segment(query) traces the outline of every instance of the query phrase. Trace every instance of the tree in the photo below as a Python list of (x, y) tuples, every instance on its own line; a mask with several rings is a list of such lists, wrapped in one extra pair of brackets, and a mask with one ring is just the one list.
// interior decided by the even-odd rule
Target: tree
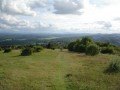
[(99, 54), (99, 50), (100, 51), (98, 46), (96, 45), (89, 45), (86, 49), (86, 55), (89, 55), (94, 56)]

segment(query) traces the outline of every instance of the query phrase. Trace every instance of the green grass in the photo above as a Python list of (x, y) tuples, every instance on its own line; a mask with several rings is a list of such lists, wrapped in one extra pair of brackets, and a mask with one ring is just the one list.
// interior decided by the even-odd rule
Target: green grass
[(35, 53), (31, 56), (19, 56), (20, 52), (20, 50), (15, 50), (9, 53), (4, 53), (0, 52), (0, 90), (120, 90), (120, 73), (114, 74), (107, 74), (103, 73), (104, 70), (112, 59), (116, 58), (120, 58), (119, 56), (111, 55), (107, 55), (89, 56), (85, 56), (84, 54), (72, 53), (65, 50), (61, 52), (60, 50), (50, 50), (46, 49), (39, 53)]

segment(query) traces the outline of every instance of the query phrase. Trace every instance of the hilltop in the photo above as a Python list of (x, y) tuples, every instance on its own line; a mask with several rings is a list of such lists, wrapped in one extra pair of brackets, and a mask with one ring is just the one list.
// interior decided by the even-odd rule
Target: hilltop
[(0, 52), (0, 90), (48, 90), (119, 90), (120, 88), (120, 73), (115, 74), (111, 74), (111, 75), (103, 73), (104, 70), (108, 65), (111, 60), (116, 58), (120, 58), (120, 56), (114, 55), (101, 54), (93, 57), (94, 56), (87, 56), (83, 54), (76, 53), (70, 52), (66, 50), (60, 51), (59, 49), (53, 50), (48, 49), (44, 49), (44, 50), (38, 53), (34, 53), (33, 55), (29, 56), (19, 56), (19, 55), (21, 51), (19, 50), (13, 50), (12, 52), (8, 53), (4, 53)]

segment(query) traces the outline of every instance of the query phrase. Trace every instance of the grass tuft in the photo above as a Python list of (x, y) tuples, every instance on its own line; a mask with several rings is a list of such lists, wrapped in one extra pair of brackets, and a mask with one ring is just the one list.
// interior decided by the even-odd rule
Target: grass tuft
[(108, 73), (116, 73), (120, 72), (120, 61), (119, 60), (115, 60), (111, 62), (110, 63), (106, 69), (105, 72)]

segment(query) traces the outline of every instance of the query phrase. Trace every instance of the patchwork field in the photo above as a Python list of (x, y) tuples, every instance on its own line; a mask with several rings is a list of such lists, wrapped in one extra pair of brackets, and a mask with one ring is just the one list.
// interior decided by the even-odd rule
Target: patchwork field
[(21, 51), (19, 50), (15, 50), (9, 53), (6, 53), (0, 52), (0, 90), (120, 90), (120, 73), (112, 74), (107, 74), (103, 73), (104, 70), (108, 65), (110, 61), (116, 58), (120, 58), (120, 56), (110, 55), (103, 55), (101, 54), (97, 56), (86, 56), (83, 54), (68, 52), (67, 50), (61, 51), (57, 49), (56, 50), (52, 50), (44, 49), (42, 52), (38, 53), (34, 53), (33, 55), (29, 56), (19, 56)]

